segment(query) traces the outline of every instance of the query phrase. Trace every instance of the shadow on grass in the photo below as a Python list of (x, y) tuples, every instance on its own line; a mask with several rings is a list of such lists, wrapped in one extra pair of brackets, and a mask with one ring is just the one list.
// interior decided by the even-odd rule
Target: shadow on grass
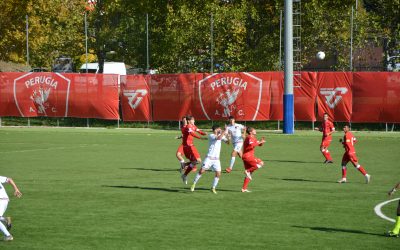
[(324, 232), (331, 233), (345, 233), (358, 234), (371, 235), (385, 237), (385, 235), (383, 234), (372, 233), (359, 230), (348, 229), (338, 228), (319, 227), (314, 227), (296, 226), (291, 226), (297, 228), (309, 229), (311, 230)]
[(176, 188), (171, 188), (153, 187), (146, 187), (136, 186), (118, 185), (102, 185), (102, 187), (113, 188), (117, 188), (134, 189), (151, 190), (156, 191), (173, 192), (180, 192), (187, 191), (189, 190), (184, 190)]
[(299, 178), (269, 178), (267, 179), (278, 180), (286, 181), (299, 182), (306, 182), (323, 183), (338, 183), (335, 181), (331, 181), (315, 180), (311, 180)]
[(139, 170), (148, 171), (163, 172), (177, 172), (180, 170), (176, 169), (162, 169), (146, 168), (135, 168), (131, 167), (133, 168), (121, 168), (119, 169), (132, 170)]
[[(113, 188), (119, 188), (134, 189), (151, 190), (155, 191), (174, 192), (191, 193), (190, 189), (187, 187), (173, 187), (169, 188), (155, 187), (147, 187), (137, 186), (117, 185), (102, 185), (102, 187)], [(196, 188), (195, 192), (196, 191), (209, 191), (210, 193), (211, 189), (209, 188), (203, 188), (199, 187), (201, 188)], [(240, 191), (224, 189), (217, 189), (217, 191), (230, 192), (240, 192)]]
[(290, 160), (278, 160), (270, 159), (266, 159), (262, 161), (267, 162), (274, 162), (291, 163), (307, 163), (318, 164), (322, 164), (323, 166), (323, 161), (317, 161), (319, 162), (313, 161), (306, 161)]

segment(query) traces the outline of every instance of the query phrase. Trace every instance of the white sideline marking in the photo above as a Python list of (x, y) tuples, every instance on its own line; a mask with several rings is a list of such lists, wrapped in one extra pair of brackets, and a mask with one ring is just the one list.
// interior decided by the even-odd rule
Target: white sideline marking
[(385, 205), (391, 202), (395, 201), (400, 200), (400, 198), (396, 198), (396, 199), (389, 200), (378, 204), (378, 205), (375, 206), (374, 210), (377, 216), (381, 217), (381, 218), (389, 221), (395, 223), (395, 220), (391, 218), (388, 217), (382, 213), (381, 208)]

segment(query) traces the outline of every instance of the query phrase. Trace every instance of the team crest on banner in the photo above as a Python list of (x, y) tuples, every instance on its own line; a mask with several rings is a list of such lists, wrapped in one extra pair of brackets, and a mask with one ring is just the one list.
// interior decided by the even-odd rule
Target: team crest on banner
[(201, 108), (204, 114), (208, 120), (218, 120), (225, 119), (231, 115), (240, 120), (255, 120), (257, 116), (261, 102), (262, 84), (262, 79), (254, 76), (246, 72), (241, 73), (219, 73), (211, 75), (199, 81), (198, 91)]
[(68, 113), (68, 105), (70, 85), (71, 80), (62, 75), (57, 73), (29, 73), (14, 79), (14, 90), (13, 88), (15, 103), (22, 117), (42, 116), (59, 117), (67, 117)]

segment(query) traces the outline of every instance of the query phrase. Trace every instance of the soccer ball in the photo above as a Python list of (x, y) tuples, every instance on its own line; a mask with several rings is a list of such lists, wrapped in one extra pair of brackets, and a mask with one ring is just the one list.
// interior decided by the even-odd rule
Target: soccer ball
[(316, 58), (320, 60), (323, 60), (325, 57), (325, 53), (323, 51), (319, 51), (316, 55)]

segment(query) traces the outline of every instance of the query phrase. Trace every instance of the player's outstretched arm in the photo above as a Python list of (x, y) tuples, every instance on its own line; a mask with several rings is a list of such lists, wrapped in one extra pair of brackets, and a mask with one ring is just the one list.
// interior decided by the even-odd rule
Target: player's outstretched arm
[(23, 195), (22, 194), (13, 180), (14, 179), (8, 178), (8, 183), (9, 183), (13, 186), (14, 190), (14, 195), (19, 198)]
[(393, 195), (400, 187), (400, 182), (396, 184), (388, 193), (389, 196)]

